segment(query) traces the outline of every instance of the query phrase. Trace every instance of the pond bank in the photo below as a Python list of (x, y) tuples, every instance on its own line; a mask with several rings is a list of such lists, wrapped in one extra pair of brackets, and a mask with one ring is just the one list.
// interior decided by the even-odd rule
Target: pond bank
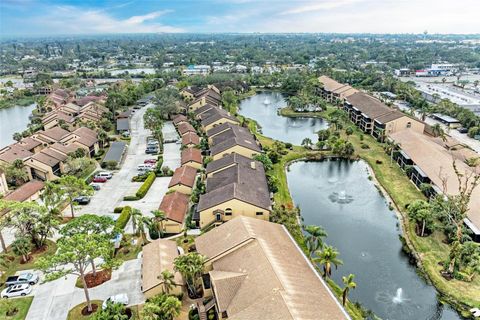
[[(440, 301), (448, 303), (465, 316), (469, 316), (468, 308), (480, 305), (480, 281), (477, 279), (470, 283), (455, 280), (447, 281), (439, 274), (442, 267), (438, 265), (438, 261), (444, 261), (448, 255), (449, 247), (441, 241), (445, 238), (441, 232), (437, 232), (427, 237), (418, 237), (415, 233), (414, 226), (407, 221), (406, 205), (417, 199), (425, 199), (422, 193), (417, 189), (395, 163), (390, 166), (390, 158), (384, 151), (382, 146), (370, 136), (363, 135), (357, 128), (350, 137), (343, 136), (353, 143), (358, 156), (369, 164), (372, 175), (385, 195), (389, 198), (398, 215), (403, 231), (402, 235), (408, 252), (415, 258), (418, 269), (433, 285), (441, 295)], [(281, 111), (284, 116), (296, 116), (291, 112)], [(367, 144), (370, 149), (362, 149), (361, 144)], [(319, 114), (318, 116), (328, 116), (328, 111)], [(360, 135), (364, 136), (361, 140)]]

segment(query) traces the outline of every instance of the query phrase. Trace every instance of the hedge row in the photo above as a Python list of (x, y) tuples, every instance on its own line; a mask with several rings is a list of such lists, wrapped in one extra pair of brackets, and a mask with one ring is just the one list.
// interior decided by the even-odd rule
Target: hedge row
[(119, 217), (116, 222), (116, 227), (121, 230), (123, 230), (130, 219), (132, 208), (129, 206), (125, 206), (121, 212), (121, 213)]
[(121, 213), (123, 211), (124, 207), (115, 207), (114, 209), (114, 213)]
[(156, 178), (156, 174), (153, 172), (151, 172), (148, 176), (144, 183), (142, 185), (137, 191), (135, 195), (136, 195), (137, 198), (142, 199), (147, 193)]

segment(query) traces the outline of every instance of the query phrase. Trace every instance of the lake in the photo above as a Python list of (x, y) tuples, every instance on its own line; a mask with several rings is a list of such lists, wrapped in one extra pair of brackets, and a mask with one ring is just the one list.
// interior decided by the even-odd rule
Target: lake
[[(301, 145), (302, 140), (308, 137), (315, 143), (318, 139), (316, 133), (319, 130), (328, 128), (328, 124), (324, 119), (316, 118), (291, 118), (279, 116), (276, 110), (288, 105), (282, 94), (277, 92), (262, 92), (245, 99), (240, 102), (239, 114), (252, 119), (256, 120), (261, 127), (262, 134), (271, 138), (285, 142), (289, 142), (296, 145)], [(268, 101), (268, 104), (263, 103)]]
[(329, 235), (325, 242), (337, 248), (344, 263), (338, 270), (333, 269), (332, 279), (342, 286), (342, 276), (352, 273), (356, 275), (357, 288), (351, 291), (350, 299), (361, 303), (383, 319), (407, 320), (412, 319), (460, 319), (459, 315), (448, 306), (442, 306), (438, 300), (435, 288), (424, 281), (416, 272), (416, 268), (409, 263), (407, 256), (403, 253), (399, 239), (401, 232), (395, 212), (390, 210), (386, 201), (369, 178), (368, 166), (364, 161), (327, 160), (320, 162), (299, 162), (291, 164), (287, 174), (289, 189), (296, 205), (300, 206), (303, 223), (323, 226)]
[(14, 142), (13, 137), (14, 132), (20, 132), (24, 131), (29, 123), (29, 117), (35, 108), (35, 104), (31, 104), (33, 105), (22, 107), (24, 106), (15, 106), (13, 107), (0, 109), (0, 149)]

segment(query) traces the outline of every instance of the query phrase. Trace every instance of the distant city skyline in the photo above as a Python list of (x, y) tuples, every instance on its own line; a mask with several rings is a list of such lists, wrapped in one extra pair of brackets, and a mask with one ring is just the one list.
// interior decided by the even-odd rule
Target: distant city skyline
[(178, 1), (128, 0), (121, 1), (103, 0), (0, 0), (0, 31), (1, 35), (56, 35), (126, 33), (172, 33), (185, 32), (192, 33), (251, 32), (274, 33), (299, 33), (421, 33), (426, 30), (430, 33), (471, 34), (480, 34), (480, 0), (396, 0), (320, 0), (314, 1), (256, 0), (182, 0)]

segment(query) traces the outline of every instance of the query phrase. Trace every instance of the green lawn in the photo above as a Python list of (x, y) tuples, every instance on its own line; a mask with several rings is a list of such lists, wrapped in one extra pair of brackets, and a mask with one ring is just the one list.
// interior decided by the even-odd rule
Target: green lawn
[[(438, 290), (443, 295), (442, 299), (447, 301), (461, 310), (469, 309), (461, 304), (472, 307), (480, 305), (480, 277), (478, 276), (471, 282), (455, 280), (448, 281), (439, 274), (442, 268), (439, 264), (447, 259), (450, 247), (443, 242), (444, 236), (440, 231), (428, 237), (420, 237), (416, 235), (413, 224), (409, 224), (405, 206), (417, 199), (425, 199), (424, 195), (414, 185), (395, 162), (391, 163), (390, 157), (383, 149), (383, 145), (376, 141), (372, 136), (364, 134), (350, 122), (344, 126), (350, 126), (355, 129), (353, 134), (348, 137), (342, 132), (343, 138), (348, 139), (354, 146), (356, 156), (367, 162), (373, 171), (376, 179), (388, 194), (401, 216), (401, 223), (405, 239), (418, 255), (421, 260), (422, 269)], [(325, 117), (328, 121), (328, 114), (334, 109), (330, 108), (325, 111), (315, 115)], [(282, 109), (282, 115), (293, 116), (292, 111), (288, 109)], [(362, 149), (361, 144), (367, 144), (370, 149)], [(283, 201), (287, 197), (283, 194), (278, 199)]]
[(2, 288), (7, 277), (13, 275), (18, 271), (23, 270), (33, 269), (34, 265), (38, 258), (42, 256), (54, 254), (56, 250), (56, 244), (49, 240), (47, 240), (46, 249), (40, 252), (32, 254), (29, 262), (24, 264), (20, 263), (21, 259), (19, 256), (14, 255), (9, 246), (7, 256), (13, 260), (6, 258), (6, 264), (1, 266), (1, 270), (5, 272), (0, 278), (1, 289)]
[[(20, 298), (5, 299), (1, 299), (0, 304), (0, 319), (9, 320), (21, 320), (25, 319), (31, 304), (33, 300), (33, 296), (28, 297)], [(7, 315), (7, 311), (13, 309), (18, 309), (13, 315), (9, 316)]]

